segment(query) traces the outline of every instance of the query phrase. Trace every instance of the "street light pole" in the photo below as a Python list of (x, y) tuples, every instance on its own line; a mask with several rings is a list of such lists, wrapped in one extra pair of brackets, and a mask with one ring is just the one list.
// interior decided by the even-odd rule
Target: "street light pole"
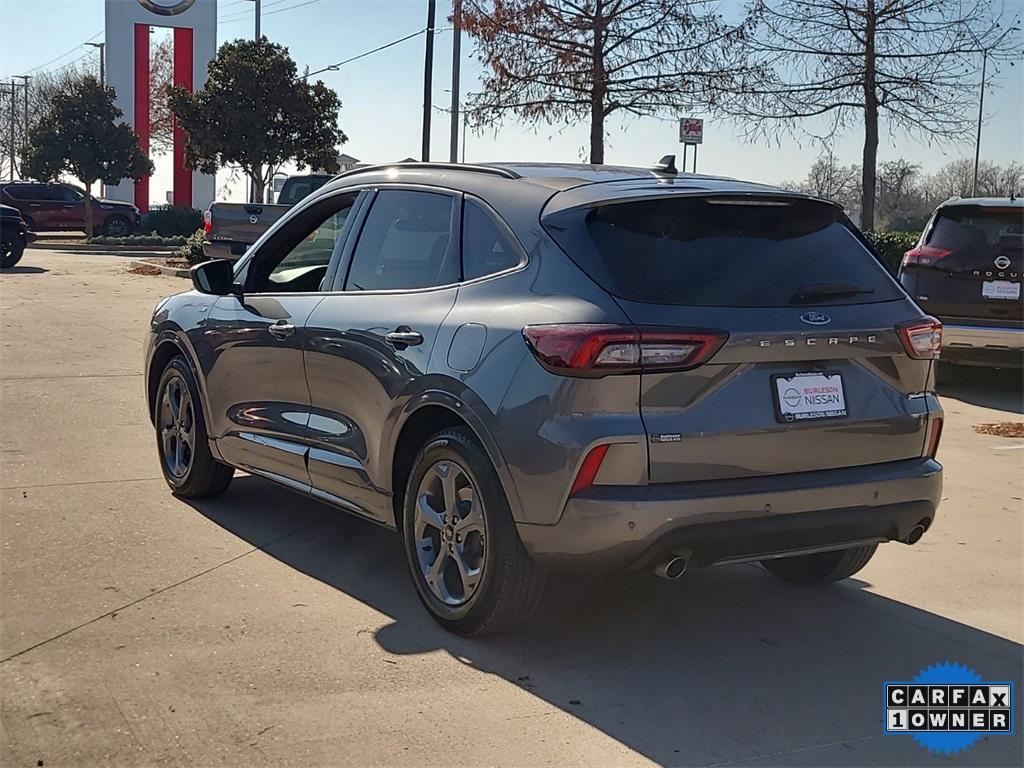
[(979, 100), (979, 106), (976, 139), (976, 148), (972, 188), (972, 197), (976, 197), (977, 193), (979, 169), (980, 151), (985, 86), (987, 59), (987, 50), (983, 50), (983, 62), (981, 80), (981, 90)]
[(13, 181), (15, 177), (15, 162), (16, 140), (15, 126), (16, 120), (16, 84), (12, 76), (10, 85), (11, 89), (10, 131), (10, 179)]
[[(258, 43), (261, 38), (261, 0), (250, 0), (254, 5), (254, 15), (255, 19), (254, 28), (254, 40)], [(264, 191), (261, 184), (259, 184), (254, 180), (250, 180), (250, 202), (263, 202)], [(262, 174), (262, 168), (259, 168), (259, 173)]]
[[(28, 84), (32, 77), (28, 75), (14, 76), (23, 81), (24, 97), (23, 148), (28, 146), (29, 114), (29, 91)], [(12, 91), (12, 100), (14, 95)]]
[(104, 41), (99, 43), (86, 43), (87, 46), (93, 47), (99, 49), (100, 77), (100, 82), (101, 86), (105, 86), (105, 60), (104, 51), (105, 45)]
[(424, 75), (424, 93), (422, 127), (421, 161), (428, 162), (430, 158), (430, 133), (432, 105), (431, 101), (432, 89), (432, 76), (434, 32), (436, 0), (428, 0), (428, 14), (426, 32)]
[(461, 36), (461, 18), (462, 0), (454, 0), (453, 7), (453, 17), (454, 21), (453, 36), (452, 82), (451, 95), (450, 156), (450, 163), (458, 163), (459, 138), (460, 82)]

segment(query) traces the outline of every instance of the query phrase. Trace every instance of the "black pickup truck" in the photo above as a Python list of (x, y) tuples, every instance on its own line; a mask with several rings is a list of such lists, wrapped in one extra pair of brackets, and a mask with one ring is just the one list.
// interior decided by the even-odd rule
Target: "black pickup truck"
[(204, 213), (204, 227), (206, 234), (204, 253), (208, 259), (225, 258), (235, 260), (241, 257), (256, 240), (293, 205), (322, 186), (334, 176), (328, 174), (293, 175), (285, 180), (275, 204), (214, 202)]

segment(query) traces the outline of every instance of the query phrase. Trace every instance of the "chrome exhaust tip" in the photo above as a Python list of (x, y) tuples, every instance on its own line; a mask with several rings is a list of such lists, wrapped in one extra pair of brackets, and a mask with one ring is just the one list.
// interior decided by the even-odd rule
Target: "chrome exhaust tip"
[(683, 576), (688, 568), (690, 555), (687, 553), (677, 553), (671, 554), (656, 565), (653, 572), (658, 576), (667, 580), (675, 580)]

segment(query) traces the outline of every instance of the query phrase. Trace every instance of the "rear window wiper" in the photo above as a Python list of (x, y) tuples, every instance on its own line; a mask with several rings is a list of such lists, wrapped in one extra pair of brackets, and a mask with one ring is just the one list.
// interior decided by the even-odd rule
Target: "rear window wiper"
[(802, 304), (826, 298), (837, 298), (850, 297), (863, 294), (871, 294), (875, 292), (874, 288), (869, 288), (846, 282), (822, 282), (799, 286), (790, 298), (790, 304)]

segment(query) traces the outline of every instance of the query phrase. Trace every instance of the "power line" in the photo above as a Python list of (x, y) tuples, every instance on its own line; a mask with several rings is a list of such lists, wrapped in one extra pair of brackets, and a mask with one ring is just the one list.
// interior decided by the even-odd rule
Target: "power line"
[(85, 44), (94, 40), (103, 34), (102, 30), (86, 40), (76, 45), (71, 49), (52, 59), (44, 63), (25, 71), (26, 74), (37, 71), (63, 58), (72, 54), (80, 49)]
[[(266, 3), (263, 7), (264, 11), (261, 15), (263, 17), (296, 9), (305, 6), (320, 2), (322, 0), (305, 0), (296, 4), (267, 12), (266, 9), (290, 0), (274, 0), (274, 2)], [(225, 23), (231, 23), (245, 19), (251, 18), (252, 12), (247, 10), (238, 14), (218, 21), (218, 26)]]
[[(399, 44), (425, 33), (428, 29), (424, 28), (417, 31), (357, 55), (327, 66), (304, 75), (305, 79), (321, 73), (329, 71), (334, 71), (342, 66)], [(435, 34), (443, 31), (447, 31), (451, 29), (450, 27), (434, 29)]]

